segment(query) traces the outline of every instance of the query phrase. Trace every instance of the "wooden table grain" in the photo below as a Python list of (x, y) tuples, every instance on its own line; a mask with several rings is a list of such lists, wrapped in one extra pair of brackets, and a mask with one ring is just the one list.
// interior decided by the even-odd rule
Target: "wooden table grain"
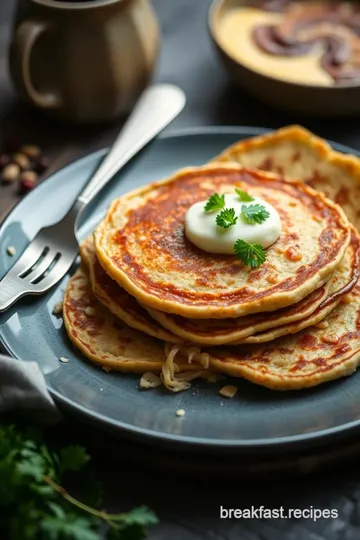
[[(289, 468), (271, 473), (246, 474), (247, 462), (242, 456), (229, 462), (224, 455), (206, 459), (197, 456), (162, 453), (145, 445), (133, 444), (98, 435), (94, 428), (83, 425), (76, 419), (66, 416), (62, 424), (48, 431), (48, 437), (58, 442), (83, 442), (89, 446), (94, 456), (94, 465), (105, 484), (108, 510), (113, 510), (143, 503), (150, 505), (159, 515), (161, 523), (150, 532), (149, 540), (358, 540), (360, 536), (360, 469), (357, 458), (359, 451), (355, 441), (348, 451), (342, 448), (322, 448), (320, 456), (310, 454), (306, 457), (276, 456), (272, 458), (272, 465), (285, 465), (289, 460)], [(176, 83), (185, 90), (188, 100), (185, 110), (168, 129), (193, 126), (216, 125), (243, 125), (276, 128), (292, 123), (300, 123), (326, 138), (360, 149), (360, 124), (357, 118), (336, 121), (316, 120), (279, 113), (254, 100), (231, 84), (217, 59), (208, 34), (206, 19), (210, 0), (153, 0), (160, 20), (163, 40), (162, 48), (154, 81)], [(8, 76), (7, 56), (12, 14), (16, 3), (12, 0), (0, 0), (0, 144), (9, 134), (15, 134), (24, 142), (38, 144), (51, 159), (53, 170), (89, 152), (108, 145), (122, 125), (120, 120), (109, 126), (84, 128), (58, 123), (17, 100)], [(333, 508), (339, 511), (339, 519), (231, 520), (220, 519), (220, 505), (229, 508), (248, 508), (255, 506), (297, 508)], [(15, 186), (0, 186), (0, 220), (19, 199)], [(324, 471), (314, 472), (319, 463), (331, 463)], [(267, 464), (255, 457), (251, 460), (259, 466)]]

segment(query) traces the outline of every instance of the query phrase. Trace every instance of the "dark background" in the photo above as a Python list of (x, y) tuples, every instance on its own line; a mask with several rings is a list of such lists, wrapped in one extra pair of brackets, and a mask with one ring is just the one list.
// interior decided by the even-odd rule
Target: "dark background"
[[(251, 475), (244, 457), (238, 456), (230, 460), (224, 454), (209, 458), (164, 454), (141, 443), (133, 445), (101, 435), (93, 428), (83, 426), (74, 419), (66, 418), (62, 425), (48, 430), (48, 437), (58, 442), (86, 443), (94, 456), (94, 466), (105, 485), (108, 510), (118, 510), (142, 503), (149, 504), (158, 514), (161, 521), (150, 533), (151, 540), (360, 540), (360, 468), (358, 464), (360, 449), (353, 440), (349, 446), (325, 448), (306, 458), (290, 455), (273, 456), (272, 464), (278, 467), (274, 473), (266, 472), (268, 466), (266, 458), (248, 457), (253, 463), (264, 467), (262, 472)], [(269, 109), (232, 86), (217, 59), (207, 32), (207, 12), (210, 0), (153, 0), (162, 28), (162, 48), (155, 80), (179, 84), (185, 91), (188, 99), (186, 109), (170, 128), (212, 125), (244, 125), (276, 128), (291, 123), (300, 123), (323, 137), (360, 149), (360, 124), (357, 118), (335, 121), (318, 121), (285, 114)], [(44, 152), (51, 158), (53, 170), (77, 157), (108, 144), (119, 129), (119, 124), (104, 128), (78, 128), (58, 124), (17, 101), (9, 80), (7, 70), (7, 54), (14, 0), (0, 0), (0, 140), (13, 132), (24, 142), (40, 144)], [(232, 508), (248, 508), (254, 506), (297, 508), (334, 508), (340, 512), (337, 520), (267, 520), (227, 521), (219, 519), (219, 505)], [(0, 187), (0, 219), (18, 199), (15, 187)], [(281, 469), (287, 462), (291, 469)]]

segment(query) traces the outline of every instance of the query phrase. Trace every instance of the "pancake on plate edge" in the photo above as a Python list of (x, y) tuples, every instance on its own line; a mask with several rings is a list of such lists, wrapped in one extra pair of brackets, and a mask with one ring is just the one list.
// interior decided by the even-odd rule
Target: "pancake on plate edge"
[[(122, 322), (96, 300), (92, 293), (88, 275), (84, 268), (80, 267), (71, 278), (66, 289), (63, 304), (63, 315), (65, 327), (71, 341), (89, 360), (100, 365), (107, 371), (113, 370), (132, 373), (165, 372), (163, 375), (168, 377), (168, 366), (164, 367), (166, 359), (166, 349), (162, 341), (153, 338), (131, 328)], [(175, 364), (174, 371), (185, 372), (176, 375), (177, 381), (176, 390), (189, 388), (189, 381), (197, 377), (211, 378), (211, 370), (205, 370), (201, 364), (208, 366), (208, 359), (206, 353), (200, 353), (196, 347), (187, 351), (188, 355)], [(196, 355), (200, 363), (189, 363), (188, 359)], [(170, 379), (167, 386), (171, 389), (172, 381)]]
[[(344, 206), (347, 216), (354, 222), (358, 219), (354, 196), (359, 191), (360, 167), (358, 160), (335, 152), (325, 143), (302, 128), (291, 126), (275, 133), (240, 142), (217, 158), (212, 166), (181, 170), (173, 179), (157, 182), (126, 195), (112, 204), (106, 217), (95, 232), (96, 252), (90, 238), (83, 245), (81, 251), (83, 266), (71, 280), (64, 300), (64, 319), (70, 337), (88, 358), (108, 368), (141, 373), (145, 371), (162, 372), (162, 382), (173, 391), (189, 388), (189, 380), (218, 371), (279, 390), (309, 387), (350, 373), (356, 368), (360, 355), (360, 329), (357, 310), (360, 287), (355, 286), (358, 274), (358, 236), (350, 227), (341, 209), (296, 179), (300, 178)], [(184, 240), (180, 230), (186, 208), (198, 200), (203, 200), (216, 191), (225, 192), (235, 185), (269, 200), (281, 215), (283, 230), (280, 239), (266, 251), (277, 251), (272, 258), (269, 252), (265, 274), (276, 276), (277, 283), (264, 280), (261, 273), (252, 282), (250, 277), (261, 269), (249, 270), (231, 256), (215, 256), (202, 252)], [(134, 348), (128, 358), (129, 351), (111, 348), (119, 340), (112, 337), (114, 327), (135, 334), (139, 351)], [(315, 260), (322, 261), (318, 268), (307, 273), (307, 278), (294, 285), (289, 268), (301, 275), (303, 263), (310, 265)], [(282, 262), (296, 232), (296, 250), (304, 258), (276, 265), (276, 255)], [(74, 285), (80, 279), (86, 282), (86, 292), (80, 312), (73, 313), (78, 287)], [(101, 332), (95, 331), (85, 310), (85, 296), (91, 299), (91, 312), (99, 315)], [(176, 290), (190, 292), (189, 270), (195, 284), (195, 301), (189, 296), (184, 303)], [(241, 290), (241, 278), (245, 293), (231, 302), (225, 293)], [(235, 162), (254, 169), (269, 169), (277, 174), (263, 174), (256, 170), (243, 170)], [(161, 221), (166, 233), (161, 234), (156, 217), (165, 211), (167, 217)], [(229, 336), (241, 345), (215, 346), (226, 342)], [(327, 238), (326, 250), (319, 250), (319, 238)], [(151, 258), (146, 249), (147, 242), (155, 250)], [(265, 299), (254, 301), (254, 297), (263, 291)], [(288, 283), (285, 294), (281, 295), (282, 283)], [(168, 271), (167, 287), (160, 287)], [(299, 197), (296, 206), (286, 206), (296, 200), (296, 189)], [(214, 302), (201, 302), (201, 295)], [(278, 196), (275, 186), (284, 188)], [(207, 344), (196, 340), (201, 335)], [(201, 279), (207, 267), (207, 279)], [(290, 176), (290, 183), (283, 176)], [(149, 291), (143, 284), (150, 284)]]
[(357, 203), (360, 199), (360, 167), (359, 160), (356, 156), (343, 154), (333, 150), (327, 142), (300, 126), (287, 126), (275, 132), (244, 140), (234, 144), (212, 160), (218, 162), (231, 162), (238, 163), (246, 167), (269, 171), (283, 175), (288, 178), (300, 179), (318, 191), (324, 193), (328, 198), (341, 206), (351, 222), (360, 230), (360, 210)]
[(93, 238), (89, 237), (80, 245), (80, 253), (82, 261), (88, 270), (92, 291), (95, 297), (115, 315), (125, 322), (129, 326), (161, 340), (173, 343), (180, 343), (184, 341), (161, 326), (151, 317), (145, 309), (141, 307), (134, 297), (129, 294), (113, 280), (109, 277), (97, 259)]

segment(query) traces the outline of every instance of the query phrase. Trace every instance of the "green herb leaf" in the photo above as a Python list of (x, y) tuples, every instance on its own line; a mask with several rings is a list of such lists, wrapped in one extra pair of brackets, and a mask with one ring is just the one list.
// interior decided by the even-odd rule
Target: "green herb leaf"
[(84, 448), (80, 446), (69, 446), (62, 449), (60, 453), (60, 463), (59, 461), (60, 474), (71, 471), (78, 471), (82, 469), (89, 461), (90, 457), (86, 452)]
[(55, 516), (56, 517), (60, 519), (66, 519), (66, 513), (63, 507), (60, 505), (54, 502), (50, 502), (49, 501), (48, 506)]
[(209, 198), (204, 207), (205, 212), (212, 212), (217, 210), (221, 210), (225, 205), (225, 198), (224, 194), (222, 195), (215, 193)]
[(241, 260), (244, 266), (249, 266), (252, 268), (256, 268), (265, 262), (266, 258), (266, 252), (263, 246), (259, 244), (251, 244), (244, 241), (245, 240), (238, 239), (234, 245), (234, 252), (236, 257)]
[(112, 528), (108, 531), (107, 540), (143, 540), (146, 536), (146, 528), (150, 525), (155, 525), (158, 521), (153, 512), (146, 507), (139, 507), (125, 514), (113, 515), (110, 516)]
[(115, 522), (120, 522), (127, 525), (139, 525), (146, 526), (155, 524), (158, 522), (157, 518), (154, 513), (145, 506), (141, 506), (129, 512), (116, 515), (111, 517), (111, 520)]
[(45, 534), (45, 538), (52, 540), (61, 540), (64, 538), (74, 540), (99, 540), (99, 535), (94, 530), (94, 525), (91, 520), (84, 517), (77, 516), (76, 514), (70, 514), (68, 513), (65, 518), (56, 516), (44, 518), (41, 523), (41, 529)]
[(241, 201), (245, 202), (249, 202), (254, 201), (254, 198), (251, 196), (245, 191), (235, 188), (235, 191), (239, 197)]
[(41, 482), (43, 477), (47, 474), (47, 463), (45, 458), (39, 453), (26, 448), (20, 451), (21, 458), (17, 465), (17, 469), (20, 475), (28, 477), (38, 482)]
[(241, 217), (245, 223), (250, 224), (262, 223), (267, 220), (270, 214), (263, 205), (257, 204), (247, 205), (242, 205), (241, 212)]
[(220, 227), (227, 229), (231, 226), (236, 224), (238, 218), (239, 217), (235, 216), (235, 212), (234, 208), (229, 208), (222, 210), (216, 217), (216, 224)]
[[(60, 483), (62, 472), (80, 470), (90, 459), (83, 448), (75, 446), (66, 447), (57, 455), (37, 436), (33, 439), (29, 430), (3, 424), (0, 429), (0, 537), (12, 540), (33, 540), (37, 539), (56, 540), (100, 540), (100, 529), (104, 524), (109, 528), (108, 537), (118, 540), (141, 540), (146, 537), (146, 527), (157, 522), (155, 515), (146, 508), (142, 507), (125, 514), (110, 514), (103, 510), (99, 510), (100, 502), (94, 507), (72, 496)], [(78, 484), (83, 492), (91, 472), (86, 469), (79, 474)]]

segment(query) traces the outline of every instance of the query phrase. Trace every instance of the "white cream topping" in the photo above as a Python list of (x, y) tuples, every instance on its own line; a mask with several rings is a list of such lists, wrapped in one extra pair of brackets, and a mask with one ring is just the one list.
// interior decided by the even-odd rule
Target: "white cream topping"
[[(196, 203), (189, 208), (185, 217), (185, 233), (188, 239), (199, 248), (209, 253), (228, 254), (234, 254), (234, 245), (237, 240), (241, 239), (248, 243), (261, 245), (265, 248), (273, 244), (279, 237), (281, 233), (281, 222), (279, 214), (274, 207), (259, 197), (254, 197), (254, 200), (250, 202), (242, 202), (237, 194), (225, 194), (225, 204), (224, 208), (233, 208), (238, 219), (235, 224), (226, 229), (218, 226), (216, 223), (216, 216), (223, 210), (218, 210), (211, 212), (205, 212), (204, 208), (207, 201), (203, 201)], [(244, 222), (240, 216), (243, 205), (247, 206), (255, 204), (260, 204), (270, 213), (269, 217), (261, 223), (249, 224)]]

